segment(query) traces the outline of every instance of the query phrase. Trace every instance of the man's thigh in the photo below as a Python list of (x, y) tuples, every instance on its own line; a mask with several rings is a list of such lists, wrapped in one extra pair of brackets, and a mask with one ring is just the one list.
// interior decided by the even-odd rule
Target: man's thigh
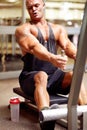
[(62, 87), (62, 83), (64, 79), (65, 73), (66, 72), (61, 71), (63, 70), (58, 69), (54, 72), (55, 73), (49, 76), (49, 77), (47, 89), (50, 94), (57, 94), (55, 93), (64, 94), (65, 95), (69, 93), (70, 89), (70, 85), (68, 85), (65, 89)]
[(38, 71), (36, 71), (28, 73), (26, 77), (22, 80), (20, 84), (21, 84), (21, 87), (25, 94), (26, 93), (28, 95), (32, 96), (33, 98), (34, 94), (35, 86), (34, 77), (36, 73), (37, 75)]

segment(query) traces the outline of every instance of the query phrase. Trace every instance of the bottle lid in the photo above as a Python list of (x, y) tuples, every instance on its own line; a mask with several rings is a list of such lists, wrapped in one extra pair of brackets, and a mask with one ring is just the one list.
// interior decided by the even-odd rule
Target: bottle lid
[(19, 98), (18, 97), (14, 97), (10, 99), (10, 104), (19, 104), (20, 102)]

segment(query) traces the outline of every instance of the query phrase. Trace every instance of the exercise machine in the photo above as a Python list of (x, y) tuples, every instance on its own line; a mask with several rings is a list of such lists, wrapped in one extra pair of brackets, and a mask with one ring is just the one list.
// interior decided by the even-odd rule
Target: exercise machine
[[(23, 97), (25, 100), (24, 99), (24, 104), (27, 105), (33, 109), (37, 111), (38, 111), (37, 108), (36, 104), (35, 103), (34, 98), (25, 94), (21, 89), (20, 87), (15, 87), (14, 89), (13, 87), (13, 92), (14, 92), (19, 95)], [(58, 94), (56, 95), (50, 95), (50, 105), (58, 103), (56, 104), (60, 104), (59, 105), (68, 103), (68, 97), (67, 97), (63, 95)]]

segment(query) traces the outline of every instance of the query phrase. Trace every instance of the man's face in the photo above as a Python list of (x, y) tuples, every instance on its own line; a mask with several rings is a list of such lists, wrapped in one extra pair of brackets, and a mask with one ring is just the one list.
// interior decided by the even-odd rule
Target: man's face
[(41, 0), (26, 0), (26, 5), (28, 12), (30, 15), (31, 20), (36, 21), (40, 20), (43, 16), (44, 14), (44, 2)]

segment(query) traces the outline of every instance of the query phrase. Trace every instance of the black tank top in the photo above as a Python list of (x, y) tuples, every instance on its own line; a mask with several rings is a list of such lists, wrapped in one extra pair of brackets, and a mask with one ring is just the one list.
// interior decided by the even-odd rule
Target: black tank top
[[(35, 71), (44, 71), (48, 74), (52, 74), (57, 68), (50, 63), (46, 61), (40, 60), (33, 55), (29, 53), (26, 54), (26, 55), (22, 57), (22, 61), (24, 62), (24, 66), (21, 75), (22, 73), (22, 77), (23, 75), (27, 75), (30, 73), (28, 72)], [(42, 45), (46, 47), (48, 51), (52, 53), (57, 54), (57, 50), (56, 47), (57, 49), (55, 38), (52, 30), (50, 25), (48, 23), (49, 29), (49, 36), (48, 41), (45, 41), (39, 28), (37, 28), (38, 30), (38, 34), (37, 38)]]

